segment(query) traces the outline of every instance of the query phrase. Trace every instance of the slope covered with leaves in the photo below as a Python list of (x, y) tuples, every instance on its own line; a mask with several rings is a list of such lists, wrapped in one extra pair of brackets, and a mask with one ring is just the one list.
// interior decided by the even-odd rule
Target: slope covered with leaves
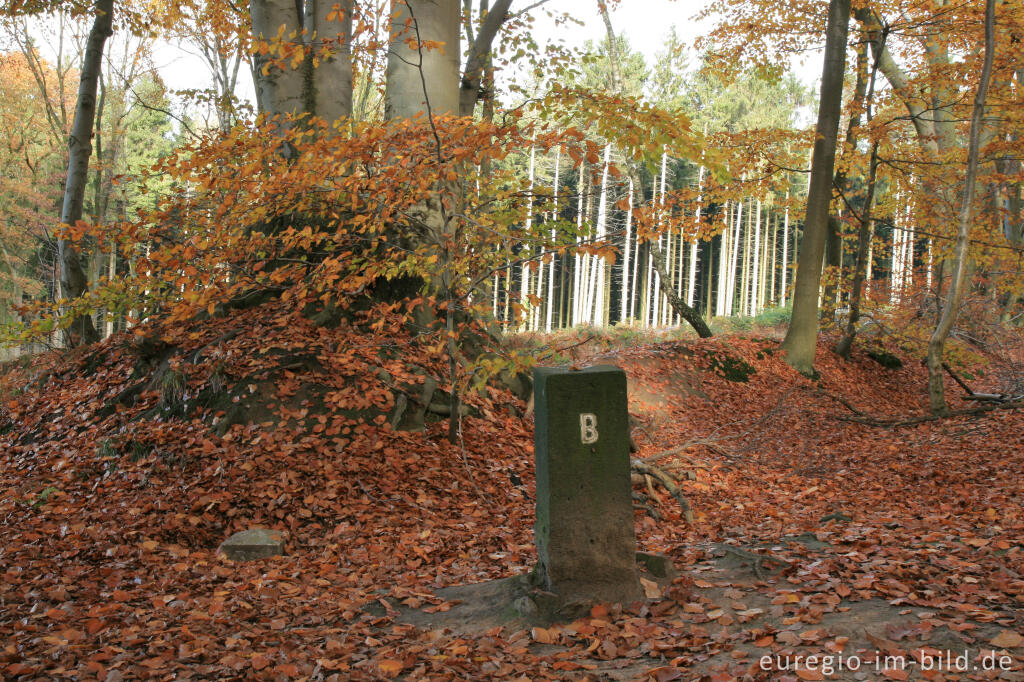
[[(641, 345), (575, 361), (612, 361), (629, 371), (639, 459), (687, 445), (657, 462), (693, 473), (682, 485), (697, 518), (688, 526), (671, 498), (636, 511), (640, 548), (669, 555), (681, 576), (648, 604), (592, 611), (592, 618), (557, 627), (413, 627), (395, 610), (398, 604), (441, 616), (454, 606), (433, 594), (436, 588), (525, 573), (532, 565), (532, 423), (524, 404), (500, 390), (472, 397), (461, 445), (448, 444), (438, 423), (422, 434), (397, 432), (385, 423), (393, 396), (386, 382), (408, 376), (402, 334), (323, 329), (270, 304), (213, 320), (136, 337), (121, 336), (63, 361), (45, 359), (4, 373), (0, 446), (0, 675), (13, 679), (378, 679), (636, 679), (825, 679), (821, 671), (763, 670), (761, 655), (840, 652), (865, 658), (901, 652), (971, 650), (972, 662), (994, 649), (1013, 670), (964, 672), (980, 678), (1021, 675), (1024, 511), (1019, 481), (1024, 473), (1024, 416), (1014, 410), (885, 430), (849, 418), (920, 413), (924, 371), (916, 364), (889, 371), (864, 356), (846, 364), (822, 349), (817, 384), (795, 374), (773, 350), (776, 342), (744, 337)], [(288, 557), (234, 564), (215, 553), (229, 533), (255, 525), (286, 531)], [(263, 395), (257, 424), (232, 424), (230, 406)], [(912, 665), (874, 668), (863, 679), (937, 677)], [(416, 363), (443, 377), (429, 357)], [(147, 384), (140, 367), (163, 378)], [(660, 494), (640, 480), (636, 492)]]

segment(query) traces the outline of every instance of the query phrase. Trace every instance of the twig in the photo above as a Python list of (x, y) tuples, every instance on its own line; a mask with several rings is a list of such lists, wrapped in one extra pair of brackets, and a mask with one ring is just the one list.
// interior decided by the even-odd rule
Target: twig
[(870, 426), (884, 428), (893, 428), (918, 425), (924, 423), (962, 416), (979, 416), (992, 411), (1005, 409), (1010, 410), (1024, 408), (1024, 399), (1005, 402), (992, 402), (977, 408), (950, 411), (946, 416), (930, 415), (923, 415), (900, 419), (888, 419), (865, 416), (856, 416), (833, 415), (835, 419), (864, 424)]
[(706, 446), (714, 452), (730, 459), (734, 459), (735, 455), (717, 444), (717, 439), (693, 439), (681, 445), (661, 452), (638, 459), (637, 461), (649, 464), (656, 462), (670, 456), (679, 454), (693, 447), (700, 446)]

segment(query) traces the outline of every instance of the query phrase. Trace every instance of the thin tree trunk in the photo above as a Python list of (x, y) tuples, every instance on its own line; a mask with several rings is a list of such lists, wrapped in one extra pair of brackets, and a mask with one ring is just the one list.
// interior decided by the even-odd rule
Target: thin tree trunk
[(732, 206), (727, 199), (723, 214), (725, 224), (720, 236), (719, 248), (716, 308), (717, 317), (726, 317), (726, 303), (727, 297), (726, 293), (728, 282), (727, 269), (730, 258), (729, 253), (729, 248), (732, 220), (731, 216)]
[[(605, 285), (606, 281), (605, 262), (603, 258), (595, 256), (593, 260), (594, 268), (594, 313), (591, 319), (592, 323), (598, 326), (603, 326), (606, 306), (606, 298)], [(611, 145), (607, 144), (605, 148), (601, 187), (601, 191), (599, 199), (596, 232), (597, 241), (603, 240), (606, 234), (606, 228), (608, 196), (608, 180), (610, 165)]]
[(626, 322), (629, 310), (629, 287), (630, 255), (631, 225), (634, 184), (633, 179), (629, 177), (629, 186), (627, 204), (627, 212), (625, 228), (624, 251), (622, 271), (622, 285), (620, 305), (620, 322)]
[(790, 194), (787, 190), (786, 197), (787, 204), (785, 208), (784, 215), (782, 257), (781, 280), (780, 287), (782, 307), (787, 306), (788, 290), (789, 250), (790, 214), (790, 210), (788, 204)]
[[(548, 280), (548, 290), (546, 304), (546, 310), (545, 331), (549, 333), (552, 331), (553, 317), (553, 306), (555, 287), (555, 268), (557, 256), (553, 256), (549, 265)], [(560, 175), (560, 147), (556, 150), (555, 173), (554, 171), (553, 191), (552, 223), (554, 224), (558, 219), (558, 195)], [(552, 227), (551, 234), (552, 241), (556, 236), (556, 230)]]
[(988, 88), (992, 73), (995, 48), (995, 0), (986, 0), (985, 19), (985, 53), (983, 66), (972, 112), (968, 146), (968, 157), (964, 188), (960, 210), (951, 284), (947, 300), (938, 323), (930, 340), (926, 359), (929, 371), (928, 388), (928, 397), (933, 414), (943, 415), (948, 412), (944, 391), (943, 355), (945, 342), (956, 318), (963, 293), (969, 261), (969, 241), (973, 203), (978, 166), (980, 136)]
[[(533, 222), (533, 192), (535, 173), (535, 147), (531, 144), (528, 174), (529, 191), (527, 206), (527, 211), (524, 228), (526, 237), (523, 251), (532, 251), (531, 245)], [(520, 305), (525, 306), (529, 305), (531, 262), (527, 260), (521, 266), (520, 295)], [(530, 306), (527, 315), (523, 320), (520, 329), (532, 329), (533, 313), (532, 305)]]
[(837, 143), (837, 136), (841, 112), (850, 8), (850, 0), (831, 0), (829, 14), (817, 128), (812, 162), (811, 185), (808, 197), (804, 240), (795, 286), (793, 315), (782, 347), (786, 352), (786, 362), (802, 373), (812, 375), (818, 330), (818, 303), (828, 216), (832, 193), (832, 183)]
[[(93, 132), (97, 103), (96, 96), (105, 42), (112, 33), (113, 0), (97, 0), (95, 4), (95, 18), (88, 37), (83, 61), (76, 109), (69, 142), (69, 160), (61, 219), (62, 224), (73, 226), (82, 219), (90, 156), (92, 151), (91, 137)], [(77, 250), (64, 239), (58, 239), (58, 261), (60, 269), (60, 282), (63, 294), (73, 301), (87, 293), (88, 282)], [(65, 335), (67, 346), (92, 343), (99, 340), (99, 334), (89, 314), (76, 315)]]
[(736, 276), (737, 267), (740, 248), (740, 239), (743, 211), (743, 203), (742, 199), (736, 203), (735, 220), (735, 228), (733, 232), (730, 247), (730, 262), (728, 272), (726, 314), (728, 316), (732, 316), (735, 308)]
[(870, 233), (878, 164), (878, 141), (872, 147), (869, 165), (869, 173), (863, 211), (860, 218), (857, 259), (850, 297), (850, 309), (845, 334), (836, 346), (836, 353), (845, 359), (849, 359), (854, 339), (856, 335), (856, 326), (860, 318), (862, 291), (865, 281), (870, 241)]
[(698, 190), (697, 207), (695, 212), (694, 227), (694, 234), (690, 244), (690, 258), (688, 274), (687, 293), (687, 304), (692, 306), (694, 302), (698, 259), (698, 246), (703, 196), (702, 197), (703, 186), (704, 166), (700, 165), (698, 175)]
[[(668, 302), (677, 313), (692, 326), (701, 338), (708, 338), (713, 335), (707, 324), (697, 312), (680, 298), (672, 287), (667, 287), (665, 290), (668, 298)], [(658, 247), (652, 242), (648, 242), (654, 267), (663, 280), (667, 280), (666, 266), (664, 256)]]

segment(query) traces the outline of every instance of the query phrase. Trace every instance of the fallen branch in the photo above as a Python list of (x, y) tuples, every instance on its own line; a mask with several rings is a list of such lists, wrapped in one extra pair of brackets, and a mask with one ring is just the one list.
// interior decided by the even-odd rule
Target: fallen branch
[(832, 415), (835, 418), (844, 421), (864, 424), (870, 426), (884, 428), (895, 428), (914, 425), (956, 417), (967, 416), (979, 416), (993, 411), (1006, 409), (1010, 410), (1024, 408), (1024, 399), (1017, 399), (1009, 402), (990, 402), (978, 408), (956, 410), (950, 411), (946, 416), (930, 415), (922, 415), (914, 417), (889, 419), (872, 417), (867, 415), (861, 416)]
[(735, 456), (730, 452), (718, 445), (716, 440), (710, 439), (693, 439), (681, 445), (635, 460), (633, 460), (649, 464), (659, 461), (667, 457), (680, 454), (693, 447), (700, 446), (704, 446), (716, 453), (731, 459)]
[(947, 363), (943, 362), (942, 365), (943, 368), (963, 390), (967, 393), (968, 397), (977, 395), (950, 367)]

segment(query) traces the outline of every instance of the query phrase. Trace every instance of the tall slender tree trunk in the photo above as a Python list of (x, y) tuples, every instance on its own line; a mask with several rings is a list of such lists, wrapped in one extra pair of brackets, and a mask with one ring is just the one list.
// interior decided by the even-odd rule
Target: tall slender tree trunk
[(703, 180), (705, 169), (703, 165), (700, 165), (698, 173), (698, 191), (697, 206), (695, 211), (694, 224), (694, 233), (690, 245), (690, 256), (688, 273), (687, 294), (687, 304), (693, 306), (695, 297), (696, 279), (698, 260), (698, 249), (700, 225), (702, 211), (703, 191)]
[(727, 199), (724, 212), (724, 227), (721, 233), (719, 243), (718, 272), (716, 306), (716, 315), (720, 317), (726, 316), (726, 302), (727, 298), (726, 291), (728, 284), (727, 270), (730, 258), (729, 253), (729, 246), (731, 230), (731, 214), (732, 208), (731, 204)]
[(878, 164), (878, 141), (872, 145), (864, 206), (859, 223), (858, 249), (854, 275), (850, 295), (850, 309), (845, 333), (836, 348), (836, 353), (845, 359), (849, 358), (856, 332), (856, 326), (860, 317), (861, 303), (866, 274), (871, 237), (870, 233)]
[[(672, 287), (666, 287), (665, 292), (667, 296), (669, 305), (685, 320), (691, 325), (701, 338), (710, 338), (713, 334), (701, 316), (681, 299)], [(648, 242), (650, 248), (652, 265), (664, 281), (668, 279), (664, 255), (654, 242)]]
[(942, 415), (948, 413), (944, 390), (943, 352), (945, 343), (959, 310), (969, 264), (969, 241), (973, 204), (977, 174), (981, 131), (986, 99), (993, 68), (995, 45), (995, 0), (986, 0), (985, 19), (985, 53), (982, 71), (973, 106), (968, 144), (968, 156), (964, 187), (959, 215), (957, 239), (955, 247), (952, 277), (948, 296), (937, 325), (929, 342), (926, 359), (929, 373), (928, 384), (928, 397), (933, 414)]
[[(91, 141), (97, 108), (97, 90), (106, 40), (112, 35), (113, 0), (96, 0), (94, 7), (95, 17), (87, 39), (86, 50), (83, 60), (76, 109), (69, 142), (69, 160), (61, 219), (62, 224), (72, 226), (82, 219), (86, 186), (92, 145)], [(62, 294), (73, 301), (87, 293), (88, 282), (77, 250), (63, 238), (57, 241)], [(66, 345), (71, 346), (99, 341), (99, 334), (89, 314), (81, 314), (75, 316), (65, 335)]]
[(736, 276), (740, 247), (740, 239), (744, 205), (742, 199), (736, 202), (735, 219), (735, 228), (733, 232), (730, 247), (730, 261), (727, 274), (727, 289), (726, 316), (732, 316), (735, 308)]
[(623, 258), (620, 307), (620, 322), (626, 322), (629, 312), (629, 302), (630, 280), (629, 276), (630, 266), (631, 234), (632, 210), (634, 187), (633, 179), (629, 177), (629, 186), (627, 202), (627, 213), (625, 226), (624, 249), (624, 254)]
[(780, 284), (781, 302), (783, 307), (787, 306), (788, 292), (789, 256), (790, 213), (788, 203), (790, 194), (787, 190), (786, 197), (787, 204), (785, 208), (784, 215), (782, 255), (781, 280)]
[(834, 169), (845, 72), (847, 39), (850, 13), (850, 0), (831, 0), (830, 4), (818, 117), (804, 231), (804, 241), (795, 283), (793, 315), (782, 347), (786, 352), (786, 362), (802, 373), (812, 375), (818, 330), (818, 302), (828, 217), (832, 194), (832, 178)]
[[(553, 255), (548, 270), (548, 290), (546, 298), (546, 310), (545, 331), (549, 333), (552, 331), (553, 315), (553, 305), (555, 294), (555, 268), (558, 257)], [(553, 185), (553, 203), (551, 216), (553, 225), (559, 218), (558, 208), (558, 196), (560, 177), (560, 147), (556, 151), (555, 167)], [(552, 241), (556, 236), (556, 230), (552, 227), (551, 232)]]

